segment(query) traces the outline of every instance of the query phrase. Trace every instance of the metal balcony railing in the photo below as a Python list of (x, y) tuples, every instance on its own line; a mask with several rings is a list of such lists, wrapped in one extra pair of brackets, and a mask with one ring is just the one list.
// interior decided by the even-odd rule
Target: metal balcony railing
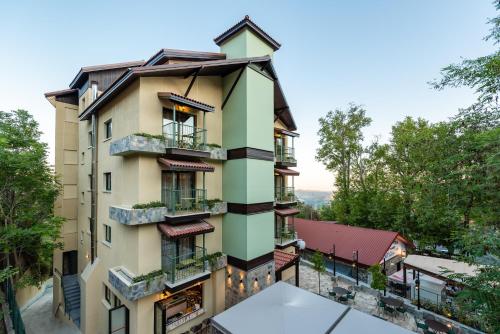
[(297, 239), (293, 226), (286, 226), (288, 227), (278, 230), (275, 239), (276, 244), (285, 244), (292, 241)]
[(275, 199), (277, 203), (282, 203), (297, 202), (294, 190), (294, 187), (276, 187), (275, 190)]
[(278, 162), (296, 163), (295, 155), (295, 151), (293, 147), (289, 147), (277, 145), (275, 147), (275, 157), (277, 162)]
[(173, 284), (177, 282), (207, 271), (206, 254), (206, 248), (196, 246), (193, 252), (189, 252), (181, 255), (171, 256), (164, 255), (165, 257), (164, 265), (163, 269), (166, 275), (168, 282)]
[(199, 150), (203, 151), (206, 149), (207, 129), (198, 128), (178, 122), (171, 122), (164, 125), (163, 128), (163, 135), (165, 138), (166, 148), (177, 148), (195, 150)]
[(169, 214), (174, 215), (204, 212), (207, 211), (206, 198), (206, 189), (180, 189), (162, 188), (162, 201), (165, 205), (167, 209)]

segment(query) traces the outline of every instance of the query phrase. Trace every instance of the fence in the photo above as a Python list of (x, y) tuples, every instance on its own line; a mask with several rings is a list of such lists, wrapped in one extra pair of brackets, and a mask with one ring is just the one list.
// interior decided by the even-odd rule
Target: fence
[(15, 292), (12, 285), (12, 280), (8, 279), (3, 283), (4, 291), (6, 296), (6, 300), (9, 306), (10, 314), (12, 321), (13, 327), (16, 334), (25, 334), (25, 329), (21, 314), (16, 301), (15, 296)]

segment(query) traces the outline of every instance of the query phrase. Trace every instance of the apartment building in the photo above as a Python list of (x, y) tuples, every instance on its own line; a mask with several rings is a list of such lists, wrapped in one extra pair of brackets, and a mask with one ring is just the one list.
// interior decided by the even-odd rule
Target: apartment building
[(67, 218), (61, 233), (65, 248), (54, 253), (54, 313), (77, 324), (84, 333), (181, 333), (204, 323), (209, 318), (279, 280), (293, 280), (297, 275), (296, 235), (293, 226), (293, 217), (297, 212), (292, 178), (299, 174), (288, 167), (296, 166), (293, 144), (297, 136), (295, 123), (271, 60), (281, 45), (246, 17), (213, 40), (221, 48), (219, 53), (161, 49), (148, 60), (82, 67), (67, 89), (45, 94), (56, 110), (56, 169), (64, 190), (55, 204), (57, 214)]

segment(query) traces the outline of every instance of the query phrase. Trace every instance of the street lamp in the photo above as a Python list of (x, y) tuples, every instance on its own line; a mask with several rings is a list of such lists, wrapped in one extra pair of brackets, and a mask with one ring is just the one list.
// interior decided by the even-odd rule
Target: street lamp
[(354, 250), (356, 251), (353, 251), (353, 266), (355, 266), (356, 270), (356, 285), (359, 285), (359, 274), (358, 257), (358, 250)]

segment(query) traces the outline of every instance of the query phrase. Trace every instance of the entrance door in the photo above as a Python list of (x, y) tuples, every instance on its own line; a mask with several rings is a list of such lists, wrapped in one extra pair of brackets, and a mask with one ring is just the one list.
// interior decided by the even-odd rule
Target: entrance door
[(129, 310), (123, 305), (119, 306), (109, 310), (109, 334), (129, 334)]
[(79, 253), (75, 250), (76, 251), (71, 251), (63, 252), (63, 264), (62, 268), (63, 272), (62, 271), (63, 276), (68, 275), (73, 275), (77, 274), (78, 254)]

